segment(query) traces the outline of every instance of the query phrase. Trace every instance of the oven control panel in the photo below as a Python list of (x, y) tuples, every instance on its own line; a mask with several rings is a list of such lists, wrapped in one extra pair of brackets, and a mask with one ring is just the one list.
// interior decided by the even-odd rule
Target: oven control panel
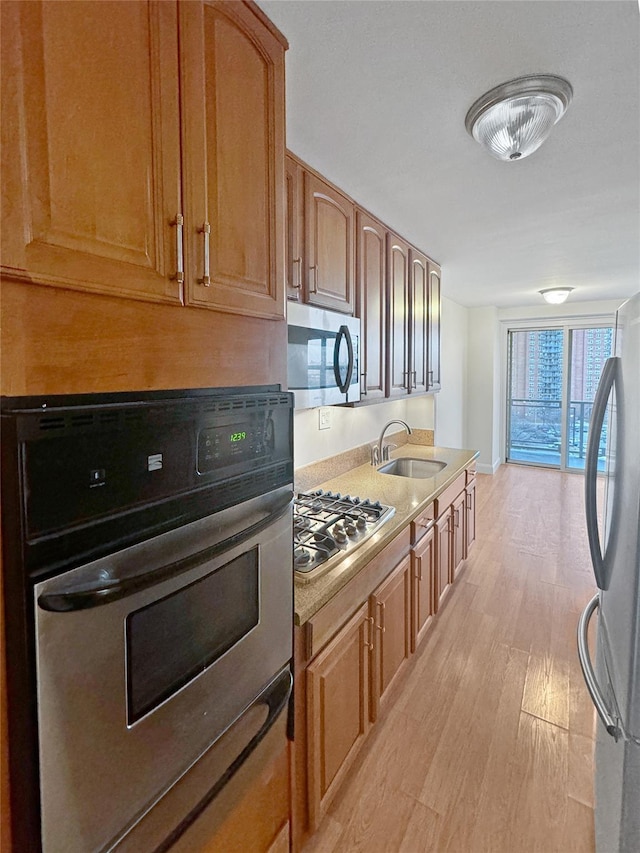
[(198, 473), (202, 474), (237, 463), (259, 460), (272, 454), (274, 447), (274, 424), (271, 418), (254, 417), (249, 419), (235, 421), (225, 426), (217, 426), (202, 429), (198, 436), (197, 465)]

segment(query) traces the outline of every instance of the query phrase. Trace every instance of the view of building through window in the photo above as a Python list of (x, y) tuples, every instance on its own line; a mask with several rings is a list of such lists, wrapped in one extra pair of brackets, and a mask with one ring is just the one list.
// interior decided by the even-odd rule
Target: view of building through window
[[(509, 332), (509, 360), (507, 460), (583, 469), (587, 437), (593, 402), (604, 363), (611, 353), (614, 331), (610, 327), (592, 328), (526, 330)], [(604, 453), (606, 442), (606, 427), (601, 438), (600, 467), (604, 467)], [(569, 346), (569, 357), (565, 364), (564, 347)], [(563, 423), (566, 427), (563, 440)]]

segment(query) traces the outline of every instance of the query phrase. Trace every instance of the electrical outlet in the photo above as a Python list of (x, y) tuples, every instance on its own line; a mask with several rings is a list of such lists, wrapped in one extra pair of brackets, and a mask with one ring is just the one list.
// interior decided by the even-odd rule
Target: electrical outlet
[(319, 408), (319, 430), (328, 429), (331, 427), (331, 408)]

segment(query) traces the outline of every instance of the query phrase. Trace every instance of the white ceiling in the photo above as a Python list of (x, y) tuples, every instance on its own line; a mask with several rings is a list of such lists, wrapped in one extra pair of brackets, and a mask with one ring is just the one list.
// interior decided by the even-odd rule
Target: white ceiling
[[(510, 307), (539, 304), (539, 289), (565, 284), (575, 288), (571, 301), (623, 298), (639, 290), (640, 133), (640, 52), (638, 0), (358, 0), (260, 0), (259, 4), (290, 41), (287, 57), (287, 146), (443, 266), (443, 293), (463, 305)], [(565, 76), (574, 88), (573, 103), (544, 145), (529, 158), (511, 163), (496, 162), (467, 134), (463, 120), (472, 102), (489, 88), (514, 78), (535, 72)]]

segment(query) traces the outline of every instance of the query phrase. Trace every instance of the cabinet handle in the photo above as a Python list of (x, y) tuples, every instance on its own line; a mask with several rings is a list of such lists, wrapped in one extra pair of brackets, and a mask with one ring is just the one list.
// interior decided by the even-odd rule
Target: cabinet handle
[(418, 572), (418, 576), (417, 578), (419, 582), (421, 582), (423, 578), (422, 577), (422, 559), (421, 557), (417, 557)]
[(380, 622), (378, 626), (377, 626), (381, 633), (385, 633), (385, 606), (384, 602), (377, 602), (377, 607), (379, 608), (380, 618)]
[(317, 293), (318, 268), (317, 264), (309, 268), (312, 273), (313, 271), (313, 285), (309, 289), (311, 293)]
[(413, 388), (417, 388), (417, 372), (418, 371), (414, 370), (410, 372), (413, 377), (413, 381), (412, 386)]
[(374, 647), (373, 641), (374, 619), (372, 616), (368, 616), (364, 618), (368, 625), (368, 631), (369, 641), (365, 640), (364, 644), (368, 647), (370, 651), (373, 651)]
[(454, 510), (454, 527), (457, 528), (459, 527), (459, 509)]
[(202, 279), (198, 279), (198, 282), (206, 287), (209, 287), (211, 283), (210, 274), (210, 239), (211, 227), (209, 223), (205, 221), (202, 228), (198, 229), (198, 233), (202, 233), (204, 236), (204, 273)]
[(434, 519), (428, 519), (425, 521), (420, 517), (415, 519), (415, 524), (423, 528), (428, 530), (430, 528), (434, 525)]
[(428, 383), (428, 387), (432, 387), (434, 383), (433, 377), (434, 375), (434, 371), (429, 369), (428, 374), (428, 378), (429, 376)]
[(175, 280), (180, 284), (184, 284), (184, 270), (183, 247), (183, 229), (184, 219), (182, 214), (178, 213), (173, 221), (169, 222), (171, 226), (176, 228), (176, 271), (175, 275), (171, 276), (171, 280)]
[(466, 505), (468, 510), (471, 510), (472, 506), (471, 499), (471, 494), (467, 494), (466, 499)]
[(362, 396), (367, 395), (366, 378), (366, 371), (360, 374), (361, 380), (361, 392)]
[(299, 257), (293, 260), (293, 265), (297, 265), (297, 276), (296, 274), (297, 283), (291, 286), (295, 289), (301, 290), (301, 263), (302, 259)]

